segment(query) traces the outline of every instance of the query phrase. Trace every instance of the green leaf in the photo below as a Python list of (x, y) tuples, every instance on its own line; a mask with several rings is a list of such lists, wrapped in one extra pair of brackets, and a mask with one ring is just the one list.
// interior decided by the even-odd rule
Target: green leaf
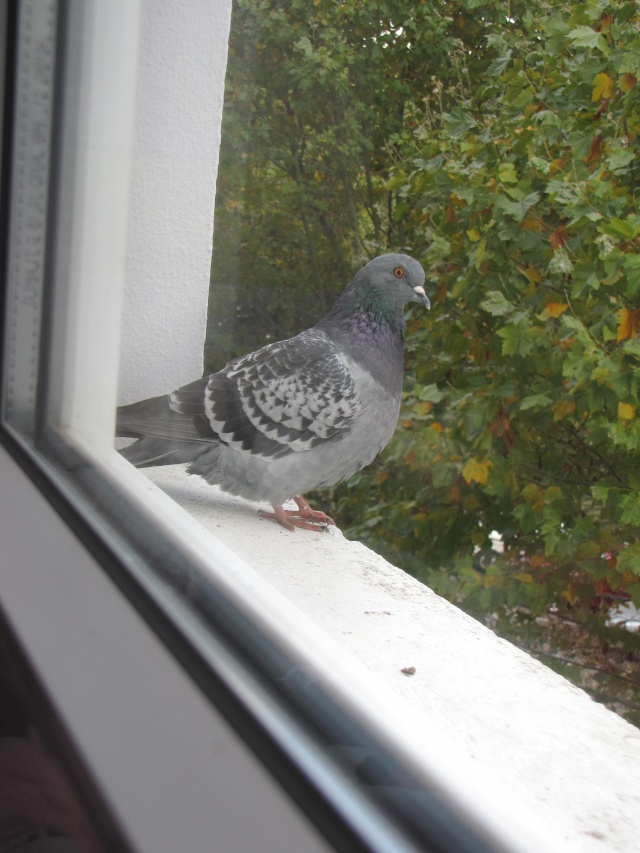
[(625, 341), (622, 346), (623, 350), (628, 354), (640, 358), (640, 337), (636, 337), (636, 338)]
[(636, 527), (640, 525), (640, 494), (636, 493), (632, 493), (623, 496), (620, 501), (619, 505), (620, 513), (620, 521), (624, 524), (632, 525)]
[[(617, 557), (617, 569), (621, 572), (628, 572), (640, 576), (640, 543), (636, 542), (628, 547), (621, 550)], [(640, 588), (640, 583), (633, 585)]]
[(594, 48), (598, 48), (603, 52), (607, 51), (607, 45), (602, 35), (588, 26), (578, 26), (569, 32), (568, 37), (575, 47)]
[(627, 291), (629, 296), (636, 296), (640, 290), (640, 254), (630, 254), (624, 257), (623, 267), (627, 284)]
[(540, 194), (536, 191), (529, 194), (520, 201), (510, 201), (507, 197), (500, 195), (496, 196), (494, 203), (495, 207), (502, 210), (519, 222), (523, 219), (527, 213), (540, 199)]
[(470, 204), (474, 201), (475, 195), (474, 189), (470, 186), (462, 186), (460, 187), (456, 187), (453, 191), (454, 195), (461, 200), (465, 201)]
[(507, 49), (502, 55), (493, 60), (491, 64), (488, 66), (487, 73), (493, 76), (498, 76), (502, 75), (510, 63), (512, 55), (512, 49)]
[(556, 249), (549, 263), (547, 268), (550, 275), (563, 276), (569, 276), (573, 271), (573, 264), (568, 254), (564, 248), (562, 247)]
[(524, 324), (520, 323), (511, 323), (498, 330), (497, 334), (503, 339), (502, 346), (502, 354), (505, 356), (511, 356), (515, 355), (526, 356), (533, 350), (533, 343), (530, 337), (525, 334)]
[(518, 177), (513, 163), (509, 162), (501, 163), (498, 170), (498, 178), (503, 183), (517, 183)]
[(551, 405), (553, 401), (547, 394), (541, 393), (526, 396), (519, 404), (520, 411), (525, 411), (532, 408), (543, 407), (547, 407)]
[[(640, 583), (634, 583), (627, 586), (627, 591), (631, 597), (632, 603), (636, 608), (640, 608)], [(637, 574), (640, 570), (640, 555), (635, 555), (632, 560), (633, 566), (632, 571)], [(626, 570), (624, 563), (621, 569)]]
[(456, 108), (449, 114), (443, 115), (444, 125), (445, 129), (448, 135), (454, 139), (458, 139), (466, 135), (470, 130), (476, 126), (476, 122), (467, 112), (460, 108)]
[(413, 390), (419, 400), (423, 402), (430, 402), (437, 403), (442, 401), (445, 395), (443, 391), (440, 390), (436, 384), (431, 384), (420, 388), (416, 392), (414, 388)]
[(494, 316), (504, 316), (508, 315), (516, 310), (516, 306), (509, 302), (500, 291), (489, 291), (486, 299), (479, 304), (481, 308)]
[(625, 169), (636, 159), (637, 155), (633, 149), (625, 148), (616, 148), (607, 159), (608, 168), (614, 171), (619, 171)]
[(603, 226), (602, 230), (615, 236), (620, 236), (627, 239), (633, 239), (640, 234), (640, 216), (632, 215), (622, 219), (614, 216), (607, 225)]

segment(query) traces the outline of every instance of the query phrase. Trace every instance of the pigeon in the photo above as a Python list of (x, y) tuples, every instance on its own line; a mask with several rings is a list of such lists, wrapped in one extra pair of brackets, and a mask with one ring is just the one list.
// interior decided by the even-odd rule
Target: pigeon
[[(371, 463), (389, 441), (398, 422), (403, 377), (404, 307), (410, 301), (431, 307), (424, 289), (424, 272), (420, 264), (407, 254), (391, 253), (376, 257), (356, 274), (325, 317), (314, 326), (289, 339), (270, 343), (251, 353), (229, 362), (221, 371), (192, 382), (170, 393), (118, 408), (116, 435), (138, 439), (119, 452), (138, 468), (185, 463), (189, 474), (196, 474), (230, 494), (271, 504), (274, 512), (262, 511), (261, 517), (274, 519), (288, 529), (325, 529), (335, 522), (323, 512), (311, 508), (302, 496), (310, 490), (337, 484)], [(283, 504), (292, 498), (298, 509), (283, 509)]]

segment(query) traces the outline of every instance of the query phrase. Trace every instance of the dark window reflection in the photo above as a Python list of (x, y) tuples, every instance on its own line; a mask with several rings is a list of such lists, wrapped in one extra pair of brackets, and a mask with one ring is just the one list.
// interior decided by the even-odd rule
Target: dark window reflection
[(68, 736), (34, 677), (0, 613), (0, 853), (109, 853), (128, 850), (101, 802), (93, 784), (82, 767)]

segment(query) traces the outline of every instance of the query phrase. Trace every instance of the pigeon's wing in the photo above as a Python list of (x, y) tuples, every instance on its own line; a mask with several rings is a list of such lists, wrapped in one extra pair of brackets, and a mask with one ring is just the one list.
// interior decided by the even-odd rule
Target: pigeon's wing
[[(272, 344), (232, 362), (221, 371), (209, 377), (204, 395), (204, 412), (213, 438), (241, 452), (270, 459), (309, 449), (343, 434), (363, 409), (355, 388), (346, 360), (321, 331), (309, 330), (293, 338)], [(179, 392), (172, 395), (173, 405), (188, 405), (187, 397)]]
[(345, 359), (323, 333), (316, 330), (309, 330), (293, 338), (268, 345), (255, 352), (231, 362), (220, 372), (183, 386), (170, 394), (120, 408), (118, 412), (118, 435), (159, 440), (153, 446), (153, 458), (162, 440), (177, 442), (181, 452), (188, 454), (188, 443), (219, 442), (245, 453), (272, 459), (314, 447), (344, 433), (363, 409)]

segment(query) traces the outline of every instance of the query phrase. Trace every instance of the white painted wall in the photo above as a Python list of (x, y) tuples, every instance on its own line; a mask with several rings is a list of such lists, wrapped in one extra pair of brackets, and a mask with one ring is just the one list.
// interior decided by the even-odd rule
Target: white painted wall
[(123, 404), (169, 391), (202, 375), (202, 357), (205, 334), (212, 242), (214, 204), (231, 0), (142, 0), (142, 10), (128, 244), (119, 373), (119, 404)]

